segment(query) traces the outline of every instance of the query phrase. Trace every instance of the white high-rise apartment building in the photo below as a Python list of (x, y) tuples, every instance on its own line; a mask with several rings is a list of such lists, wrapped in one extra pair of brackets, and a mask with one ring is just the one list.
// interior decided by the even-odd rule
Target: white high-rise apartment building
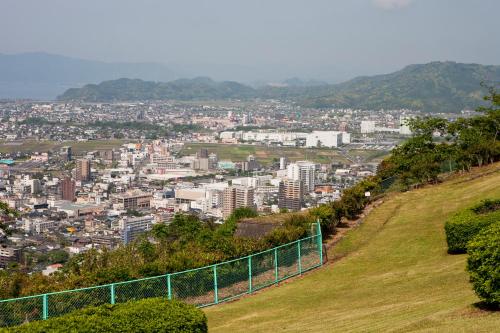
[(314, 163), (307, 161), (297, 161), (297, 162), (289, 164), (287, 168), (287, 177), (291, 180), (302, 181), (304, 188), (304, 192), (307, 193), (314, 191), (315, 180), (316, 166)]

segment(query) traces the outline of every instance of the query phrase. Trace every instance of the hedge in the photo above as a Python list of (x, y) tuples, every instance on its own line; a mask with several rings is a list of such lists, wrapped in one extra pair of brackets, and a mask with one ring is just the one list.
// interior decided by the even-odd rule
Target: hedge
[(470, 274), (470, 280), (476, 293), (482, 301), (491, 306), (500, 306), (500, 222), (496, 222), (483, 230), (470, 241), (467, 248), (468, 257), (467, 262), (467, 269)]
[(445, 224), (445, 230), (449, 253), (465, 253), (467, 249), (467, 243), (484, 228), (499, 220), (500, 222), (500, 210), (496, 210), (488, 211), (487, 207), (497, 207), (495, 206), (491, 206), (491, 200), (486, 200), (479, 204), (459, 212), (451, 217)]
[(206, 317), (202, 311), (193, 306), (177, 301), (171, 301), (161, 298), (151, 298), (144, 300), (113, 305), (106, 305), (95, 307), (91, 307), (62, 316), (42, 321), (37, 321), (10, 328), (0, 329), (0, 333), (21, 333), (28, 332), (33, 333), (52, 332), (56, 333), (63, 332), (145, 332), (161, 332), (184, 333), (193, 332), (197, 333), (208, 332)]

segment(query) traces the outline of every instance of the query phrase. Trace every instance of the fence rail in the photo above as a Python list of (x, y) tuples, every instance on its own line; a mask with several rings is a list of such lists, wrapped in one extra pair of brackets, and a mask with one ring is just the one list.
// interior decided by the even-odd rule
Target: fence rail
[(43, 294), (12, 299), (0, 300), (0, 327), (11, 326), (37, 320), (44, 320), (90, 306), (94, 306), (106, 304), (115, 304), (152, 297), (164, 297), (181, 300), (199, 307), (209, 306), (230, 300), (280, 282), (322, 265), (323, 259), (322, 239), (320, 225), (316, 222), (314, 235), (261, 252), (244, 257), (200, 268), (158, 276), (91, 287)]

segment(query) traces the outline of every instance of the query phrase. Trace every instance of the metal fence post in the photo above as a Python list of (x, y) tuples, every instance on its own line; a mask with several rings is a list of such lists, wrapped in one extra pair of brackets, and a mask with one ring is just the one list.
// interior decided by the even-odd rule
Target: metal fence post
[(248, 269), (249, 287), (249, 293), (252, 293), (252, 257), (251, 254), (248, 258)]
[(172, 299), (171, 282), (171, 274), (167, 274), (167, 283), (168, 295), (168, 299), (170, 300)]
[(274, 254), (275, 272), (275, 283), (278, 283), (279, 278), (278, 263), (278, 251), (276, 247), (274, 250)]
[(299, 238), (299, 241), (297, 243), (298, 261), (298, 268), (299, 274), (302, 274), (302, 270), (301, 255), (301, 241)]
[(214, 298), (215, 304), (218, 304), (218, 292), (217, 275), (217, 265), (213, 265), (213, 269), (214, 283)]
[(42, 318), (43, 320), (47, 320), (49, 315), (48, 310), (48, 295), (46, 294), (45, 293), (42, 297)]
[(110, 304), (114, 305), (115, 303), (115, 284), (111, 284), (110, 287)]
[(319, 250), (320, 261), (320, 265), (323, 265), (323, 254), (322, 237), (321, 226), (318, 218), (317, 225), (317, 229), (318, 231), (317, 235), (317, 239)]

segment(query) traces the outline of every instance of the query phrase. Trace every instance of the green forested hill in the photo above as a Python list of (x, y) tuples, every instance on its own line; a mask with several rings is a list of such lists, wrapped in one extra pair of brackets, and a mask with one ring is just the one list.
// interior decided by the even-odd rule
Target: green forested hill
[(61, 100), (80, 100), (90, 102), (95, 102), (99, 101), (108, 102), (112, 101), (151, 100), (173, 99), (184, 100), (207, 99), (220, 99), (253, 97), (255, 92), (252, 88), (232, 81), (216, 82), (208, 78), (201, 77), (193, 79), (181, 79), (165, 83), (123, 78), (117, 80), (105, 81), (97, 85), (93, 84), (88, 84), (81, 88), (75, 88), (69, 89), (62, 95), (57, 98)]
[(352, 107), (367, 109), (385, 109), (404, 108), (417, 109), (432, 112), (444, 111), (449, 112), (458, 112), (464, 109), (473, 109), (480, 103), (485, 92), (481, 87), (482, 82), (491, 85), (500, 83), (500, 66), (486, 66), (475, 64), (464, 64), (452, 62), (433, 62), (428, 64), (418, 65), (410, 65), (399, 71), (390, 74), (367, 77), (360, 77), (338, 85), (330, 86), (322, 91), (322, 96), (315, 95), (304, 98), (306, 105), (323, 106)]
[(185, 79), (162, 83), (138, 80), (122, 79), (103, 82), (97, 85), (87, 85), (79, 89), (70, 89), (60, 96), (59, 100), (107, 101), (162, 99), (170, 99), (189, 100), (193, 99), (262, 98), (271, 98), (292, 99), (305, 106), (322, 107), (345, 107), (365, 109), (393, 109), (406, 108), (431, 112), (459, 112), (464, 109), (473, 109), (480, 103), (485, 92), (481, 87), (482, 82), (491, 85), (500, 83), (500, 66), (487, 66), (475, 64), (466, 64), (451, 62), (433, 62), (426, 64), (408, 66), (399, 71), (389, 74), (361, 77), (336, 85), (273, 87), (268, 86), (257, 89), (234, 82), (216, 82), (207, 78)]

